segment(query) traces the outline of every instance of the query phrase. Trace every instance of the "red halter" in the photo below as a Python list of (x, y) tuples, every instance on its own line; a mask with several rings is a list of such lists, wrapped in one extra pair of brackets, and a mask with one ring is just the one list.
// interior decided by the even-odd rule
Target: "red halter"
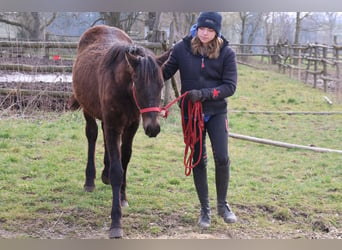
[[(191, 174), (191, 170), (198, 165), (201, 159), (202, 151), (202, 132), (204, 127), (202, 104), (201, 102), (197, 102), (194, 104), (188, 99), (188, 116), (189, 114), (187, 125), (185, 125), (184, 110), (183, 111), (184, 103), (184, 98), (181, 104), (182, 116), (182, 125), (185, 147), (184, 153), (184, 157), (185, 175), (188, 176)], [(165, 118), (167, 118), (169, 112), (169, 108), (178, 101), (182, 98), (186, 96), (189, 92), (186, 92), (168, 104), (164, 107), (150, 107), (141, 109), (137, 101), (135, 92), (134, 83), (132, 89), (134, 99), (137, 107), (141, 114), (149, 112), (158, 112)], [(198, 159), (196, 163), (192, 163), (193, 158), (194, 154), (194, 147), (197, 142), (201, 143), (200, 144), (200, 154)]]
[(135, 90), (134, 83), (133, 84), (132, 89), (133, 95), (136, 105), (140, 112), (140, 114), (146, 113), (149, 112), (156, 112), (160, 113), (161, 112), (161, 108), (159, 107), (149, 107), (141, 109), (137, 101)]
[(167, 118), (169, 113), (169, 108), (177, 102), (182, 98), (187, 95), (188, 92), (186, 92), (177, 98), (175, 99), (164, 107), (149, 107), (141, 109), (137, 101), (134, 84), (134, 82), (132, 88), (133, 95), (136, 105), (140, 112), (140, 114), (146, 113), (149, 112), (157, 112), (161, 114), (164, 118)]

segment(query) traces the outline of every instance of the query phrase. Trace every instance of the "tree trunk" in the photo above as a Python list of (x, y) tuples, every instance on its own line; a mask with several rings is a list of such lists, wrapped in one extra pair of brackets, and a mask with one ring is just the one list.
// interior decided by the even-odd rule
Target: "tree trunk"
[(104, 20), (106, 25), (113, 26), (122, 29), (122, 27), (120, 21), (120, 12), (100, 12)]
[(299, 44), (299, 36), (301, 28), (301, 23), (300, 12), (296, 12), (296, 22), (295, 29), (294, 40), (294, 44)]

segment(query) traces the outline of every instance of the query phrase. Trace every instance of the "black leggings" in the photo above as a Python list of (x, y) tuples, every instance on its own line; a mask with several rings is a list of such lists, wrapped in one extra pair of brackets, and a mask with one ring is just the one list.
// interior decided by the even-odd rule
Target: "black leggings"
[[(198, 165), (193, 168), (193, 172), (194, 180), (199, 199), (200, 199), (201, 205), (205, 207), (208, 202), (207, 165), (206, 134), (208, 133), (211, 143), (215, 165), (215, 179), (217, 199), (217, 207), (224, 208), (227, 204), (226, 200), (228, 189), (230, 173), (230, 162), (228, 154), (228, 127), (227, 114), (219, 114), (211, 117), (205, 124), (203, 134), (201, 159)], [(199, 142), (195, 145), (195, 149), (193, 163), (198, 161), (200, 149), (200, 144)]]
[[(228, 143), (228, 125), (227, 114), (220, 114), (211, 116), (209, 120), (205, 124), (202, 137), (203, 138), (202, 143), (202, 154), (200, 163), (193, 169), (200, 168), (206, 168), (207, 164), (206, 136), (207, 131), (208, 133), (211, 144), (215, 163), (216, 172), (220, 168), (229, 168)], [(199, 156), (200, 150), (200, 144), (199, 142), (195, 145), (195, 149), (193, 162), (197, 162)]]

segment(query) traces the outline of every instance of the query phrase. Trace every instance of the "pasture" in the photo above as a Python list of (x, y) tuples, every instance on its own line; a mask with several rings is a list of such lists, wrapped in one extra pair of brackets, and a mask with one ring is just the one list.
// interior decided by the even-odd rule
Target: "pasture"
[[(161, 133), (155, 138), (148, 138), (140, 127), (134, 140), (132, 159), (128, 167), (127, 178), (127, 195), (129, 206), (123, 210), (124, 239), (159, 238), (219, 238), (250, 239), (342, 238), (342, 154), (332, 153), (319, 153), (308, 150), (289, 149), (259, 144), (230, 138), (229, 143), (231, 162), (231, 178), (228, 195), (228, 201), (239, 219), (236, 224), (226, 225), (216, 214), (216, 202), (213, 158), (209, 151), (208, 171), (210, 203), (212, 210), (212, 226), (207, 230), (200, 230), (197, 226), (199, 204), (191, 175), (185, 177), (183, 162), (183, 142), (179, 109), (174, 105), (167, 120), (161, 119)], [(60, 113), (39, 113), (26, 118), (19, 115), (0, 117), (0, 238), (41, 238), (46, 239), (69, 238), (107, 238), (110, 224), (111, 188), (102, 183), (100, 177), (103, 166), (103, 139), (100, 131), (96, 151), (97, 176), (96, 189), (93, 193), (83, 192), (87, 145), (84, 130), (85, 121), (80, 111)], [(229, 99), (229, 124), (230, 132), (286, 142), (342, 150), (342, 114), (326, 115), (252, 114), (247, 111), (342, 111), (342, 105), (333, 96), (277, 73), (253, 69), (240, 65), (237, 93)], [(334, 104), (329, 104), (324, 100), (323, 95), (328, 95)]]

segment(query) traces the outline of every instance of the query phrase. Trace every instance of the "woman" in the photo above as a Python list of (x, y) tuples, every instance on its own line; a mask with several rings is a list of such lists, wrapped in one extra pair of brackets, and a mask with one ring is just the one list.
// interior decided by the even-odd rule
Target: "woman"
[[(221, 28), (222, 16), (216, 12), (201, 12), (197, 20), (197, 24), (192, 27), (191, 35), (185, 37), (179, 42), (175, 44), (169, 60), (163, 68), (164, 81), (170, 78), (179, 70), (181, 81), (181, 93), (188, 91), (187, 97), (194, 103), (199, 101), (203, 104), (204, 125), (202, 146), (198, 141), (195, 146), (193, 162), (197, 162), (198, 158), (202, 157), (198, 165), (193, 168), (193, 178), (201, 208), (198, 224), (200, 228), (209, 228), (211, 221), (211, 217), (208, 192), (207, 171), (206, 133), (208, 133), (212, 146), (215, 165), (215, 176), (217, 199), (217, 207), (218, 215), (222, 217), (226, 223), (233, 223), (238, 220), (227, 203), (226, 198), (228, 189), (230, 162), (228, 154), (228, 136), (227, 103), (225, 98), (233, 95), (236, 89), (237, 81), (237, 70), (235, 53), (228, 45), (228, 41), (220, 34)], [(187, 118), (187, 102), (184, 102), (184, 117)], [(201, 145), (203, 153), (199, 155)]]

